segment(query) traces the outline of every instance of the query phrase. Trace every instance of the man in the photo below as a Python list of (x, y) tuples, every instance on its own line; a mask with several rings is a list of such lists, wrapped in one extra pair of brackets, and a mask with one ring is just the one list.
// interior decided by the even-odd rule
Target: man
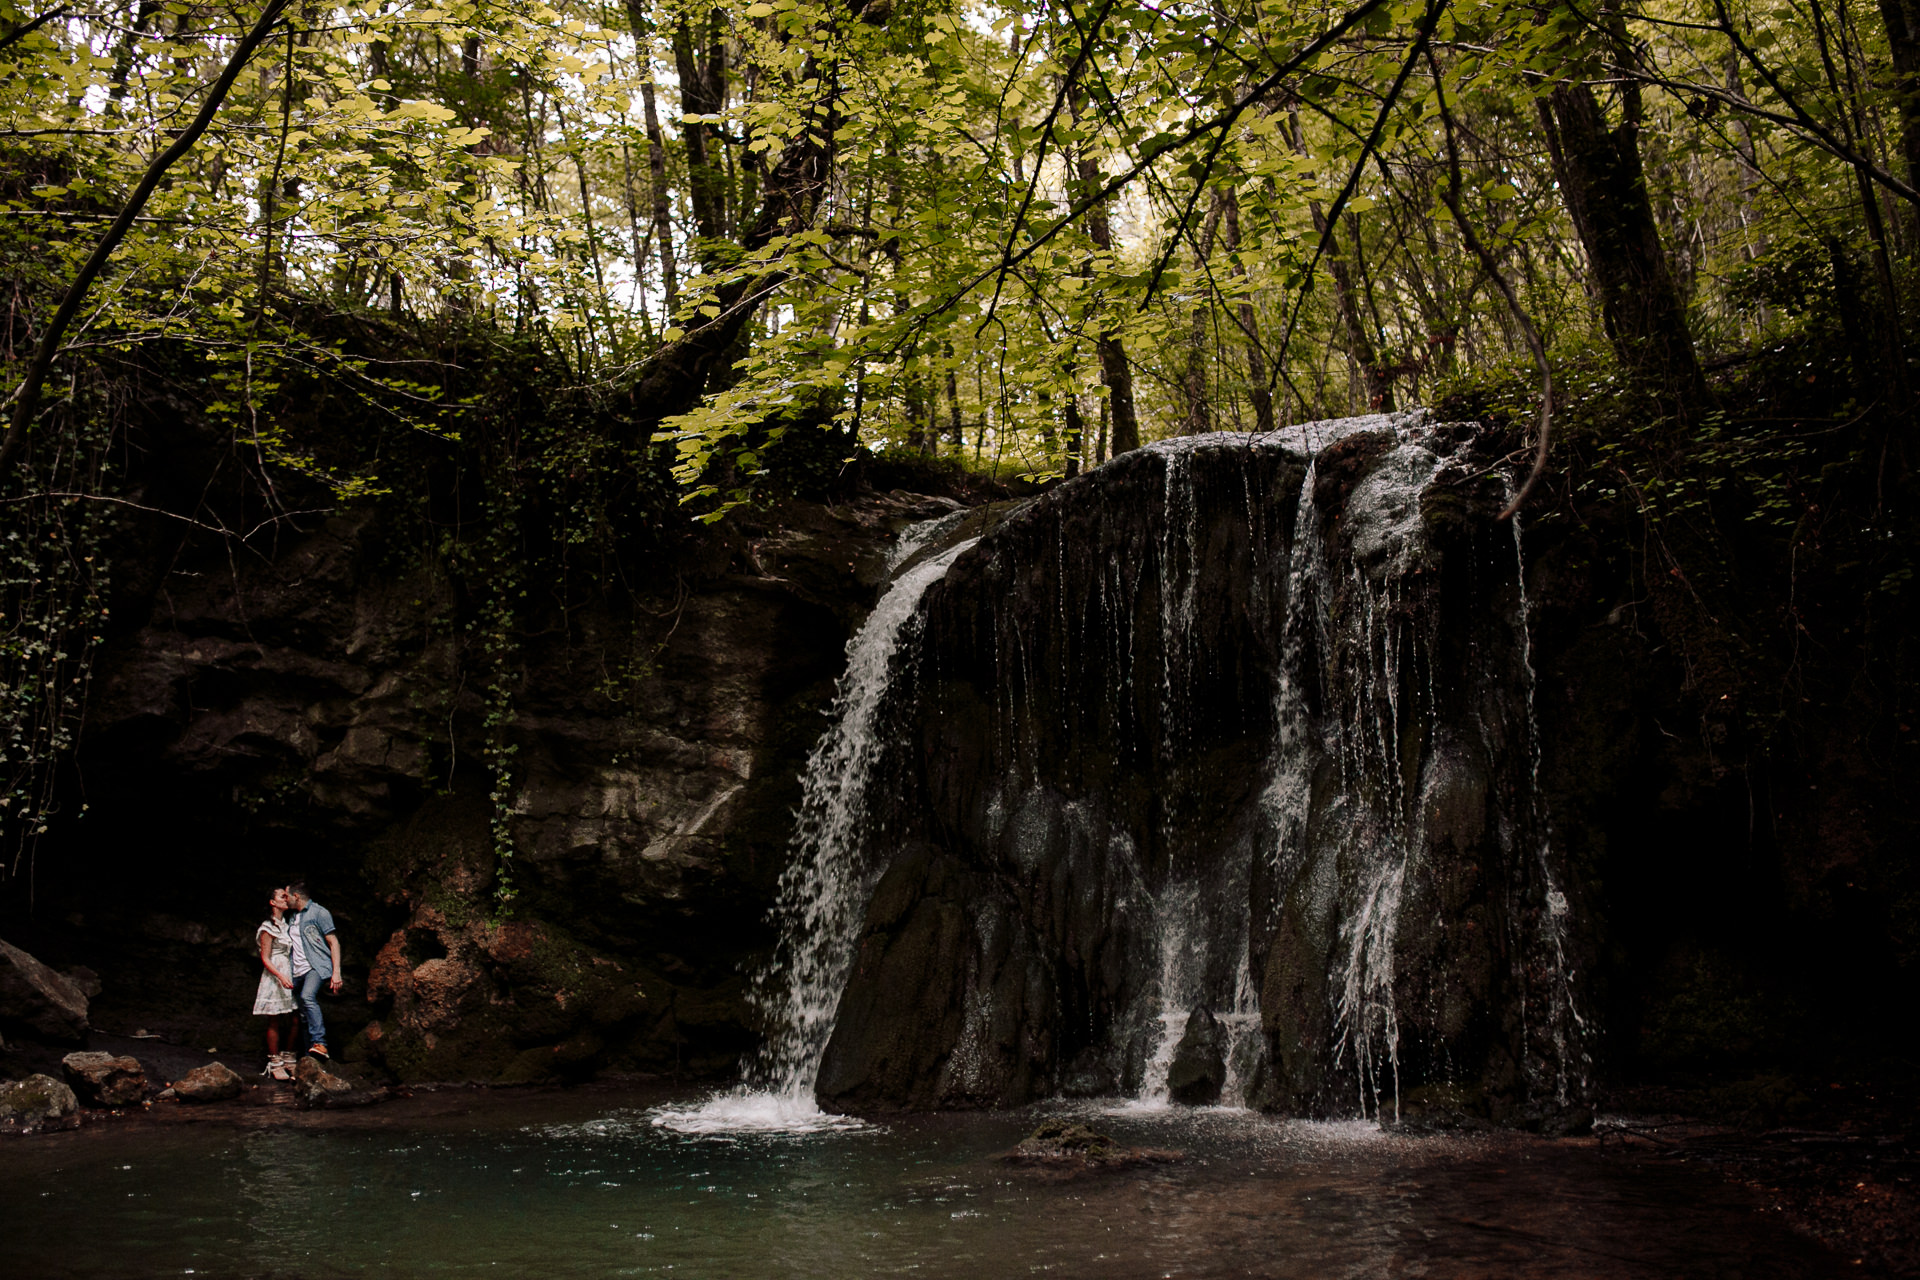
[(292, 968), (297, 1006), (303, 1020), (309, 1054), (323, 1061), (329, 1059), (322, 1013), (318, 999), (319, 988), (324, 982), (332, 994), (338, 994), (342, 987), (340, 946), (330, 911), (311, 899), (304, 881), (294, 881), (286, 887), (295, 911), (290, 920), (295, 941), (292, 953)]

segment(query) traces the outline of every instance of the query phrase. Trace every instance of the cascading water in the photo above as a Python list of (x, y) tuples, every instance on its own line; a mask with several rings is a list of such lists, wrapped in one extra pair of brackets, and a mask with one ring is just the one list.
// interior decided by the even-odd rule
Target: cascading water
[(810, 759), (791, 869), (780, 885), (781, 946), (761, 998), (773, 1034), (731, 1107), (768, 1107), (785, 1127), (819, 1122), (815, 1099), (833, 1109), (1010, 1105), (1053, 1094), (1265, 1106), (1318, 1115), (1455, 1109), (1543, 1124), (1578, 1109), (1587, 1089), (1570, 959), (1575, 938), (1541, 803), (1523, 563), (1492, 520), (1503, 486), (1477, 427), (1428, 423), (1417, 414), (1306, 424), (1267, 437), (1193, 436), (1142, 448), (1007, 514), (971, 555), (934, 549), (961, 531), (954, 517), (902, 539), (902, 576), (851, 647), (832, 727)]
[[(693, 1108), (663, 1107), (655, 1123), (688, 1131), (737, 1129), (804, 1130), (858, 1123), (822, 1112), (814, 1099), (814, 1085), (875, 875), (868, 844), (871, 834), (869, 791), (886, 750), (882, 731), (893, 700), (912, 685), (922, 596), (977, 539), (966, 539), (915, 562), (887, 587), (869, 618), (849, 642), (847, 667), (836, 687), (830, 724), (807, 758), (790, 862), (778, 885), (774, 915), (781, 939), (774, 959), (755, 980), (755, 999), (772, 1031), (741, 1086)], [(888, 565), (907, 563), (957, 526), (962, 513), (917, 523), (902, 534)]]
[(794, 859), (780, 881), (775, 915), (781, 927), (782, 948), (762, 981), (768, 1024), (776, 1029), (764, 1047), (754, 1074), (774, 1091), (789, 1097), (810, 1097), (875, 873), (866, 845), (871, 823), (868, 791), (886, 745), (879, 734), (882, 708), (900, 680), (911, 682), (922, 596), (975, 541), (965, 540), (918, 564), (892, 585), (849, 646), (848, 668), (836, 692), (832, 726), (810, 754), (803, 778), (803, 797), (793, 842)]
[(1527, 712), (1529, 781), (1528, 796), (1536, 834), (1535, 849), (1544, 907), (1541, 938), (1549, 1001), (1547, 1030), (1552, 1042), (1550, 1061), (1556, 1105), (1564, 1107), (1589, 1086), (1591, 1060), (1585, 1049), (1586, 1024), (1575, 997), (1575, 976), (1569, 956), (1570, 904), (1554, 870), (1550, 818), (1540, 801), (1542, 749), (1536, 702), (1537, 676), (1532, 659), (1531, 604), (1526, 588), (1525, 557), (1520, 516), (1512, 516), (1514, 553), (1519, 591), (1518, 625)]
[(1332, 863), (1343, 872), (1334, 884), (1315, 887), (1339, 898), (1340, 935), (1333, 974), (1336, 1070), (1351, 1062), (1362, 1114), (1378, 1114), (1383, 1091), (1398, 1105), (1399, 1029), (1395, 998), (1395, 944), (1408, 865), (1424, 841), (1424, 797), (1406, 775), (1404, 746), (1409, 734), (1432, 737), (1433, 612), (1413, 607), (1426, 548), (1419, 499), (1441, 470), (1441, 459), (1412, 439), (1397, 445), (1349, 495), (1344, 510), (1351, 553), (1337, 564), (1315, 495), (1320, 473), (1311, 465), (1303, 482), (1287, 579), (1287, 623), (1279, 673), (1275, 783), (1268, 793), (1280, 833), (1274, 855), (1281, 880), (1298, 873), (1291, 864), (1309, 844), (1310, 797), (1304, 785), (1317, 749), (1329, 753), (1337, 772), (1339, 817), (1333, 828)]
[[(1573, 1111), (1589, 1085), (1568, 952), (1567, 899), (1557, 886), (1550, 832), (1542, 806), (1524, 562), (1518, 531), (1495, 533), (1462, 497), (1484, 473), (1469, 457), (1475, 435), (1420, 426), (1399, 432), (1343, 491), (1335, 524), (1322, 508), (1319, 458), (1303, 482), (1287, 581), (1288, 610), (1276, 708), (1280, 744), (1268, 804), (1278, 831), (1271, 879), (1292, 889), (1276, 957), (1297, 962), (1319, 947), (1330, 957), (1323, 981), (1296, 984), (1294, 998), (1264, 1012), (1312, 1023), (1299, 991), (1321, 990), (1331, 1062), (1313, 1063), (1314, 1046), (1280, 1034), (1282, 1095), (1302, 1102), (1345, 1084), (1363, 1115), (1401, 1111), (1411, 1017), (1421, 1106), (1476, 1106), (1514, 1116)], [(1490, 1054), (1478, 1080), (1459, 1058)], [(1516, 1016), (1517, 1036), (1498, 1030), (1500, 1008)], [(1512, 957), (1503, 974), (1491, 964), (1495, 949)], [(1487, 1097), (1489, 1082), (1525, 1101)]]
[[(1170, 1075), (1194, 1010), (1204, 1010), (1225, 1032), (1219, 1102), (1229, 1106), (1244, 1106), (1259, 1018), (1256, 995), (1248, 966), (1244, 912), (1217, 910), (1219, 903), (1204, 901), (1211, 887), (1230, 900), (1245, 899), (1247, 880), (1245, 859), (1230, 859), (1207, 878), (1169, 867), (1170, 879), (1152, 896), (1150, 933), (1156, 956), (1154, 983), (1142, 1002), (1146, 1012), (1134, 1016), (1143, 1032), (1136, 1103), (1152, 1109), (1172, 1104)], [(1199, 655), (1195, 636), (1197, 584), (1201, 575), (1198, 502), (1193, 481), (1192, 453), (1211, 437), (1175, 437), (1148, 447), (1164, 458), (1162, 526), (1157, 566), (1161, 640), (1160, 759), (1178, 759), (1188, 746), (1191, 711), (1190, 689)], [(1209, 970), (1218, 970), (1218, 954), (1232, 957), (1233, 979), (1230, 990), (1209, 989)], [(1177, 843), (1170, 809), (1162, 808), (1160, 846), (1170, 851)]]

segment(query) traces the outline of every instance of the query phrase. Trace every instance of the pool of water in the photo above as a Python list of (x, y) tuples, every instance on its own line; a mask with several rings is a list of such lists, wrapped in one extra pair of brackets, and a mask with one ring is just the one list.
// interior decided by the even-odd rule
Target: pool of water
[(303, 1115), (276, 1108), (240, 1109), (194, 1122), (107, 1124), (0, 1145), (1, 1275), (12, 1277), (820, 1277), (1269, 1277), (1306, 1280), (1389, 1277), (1819, 1277), (1850, 1270), (1774, 1222), (1708, 1171), (1654, 1164), (1573, 1140), (1389, 1136), (1368, 1125), (1284, 1122), (1239, 1112), (1090, 1111), (1089, 1119), (1127, 1144), (1184, 1150), (1180, 1163), (1074, 1177), (1019, 1168), (994, 1159), (1034, 1126), (1043, 1112), (921, 1117), (809, 1133), (689, 1132), (654, 1121), (680, 1114), (663, 1095), (593, 1089), (569, 1093), (435, 1094), (351, 1114)]

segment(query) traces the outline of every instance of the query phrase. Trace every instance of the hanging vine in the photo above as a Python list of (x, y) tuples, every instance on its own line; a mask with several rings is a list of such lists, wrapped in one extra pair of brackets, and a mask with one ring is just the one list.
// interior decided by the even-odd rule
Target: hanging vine
[(80, 730), (94, 657), (108, 619), (109, 568), (103, 545), (110, 518), (110, 507), (87, 497), (107, 490), (109, 444), (114, 433), (116, 387), (70, 380), (64, 402), (51, 414), (36, 459), (44, 484), (6, 500), (0, 538), (0, 854), (0, 882), (31, 875), (33, 850), (59, 811), (57, 767), (67, 756)]

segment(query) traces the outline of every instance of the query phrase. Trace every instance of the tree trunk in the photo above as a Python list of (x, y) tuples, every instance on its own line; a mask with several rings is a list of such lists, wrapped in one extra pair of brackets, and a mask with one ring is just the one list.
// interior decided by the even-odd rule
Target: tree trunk
[[(760, 273), (735, 275), (711, 295), (720, 314), (690, 329), (683, 337), (655, 353), (632, 392), (634, 444), (645, 446), (661, 421), (690, 410), (699, 402), (715, 372), (730, 370), (736, 355), (735, 345), (764, 300), (789, 278), (788, 270), (777, 268)], [(785, 147), (761, 187), (761, 204), (753, 224), (740, 239), (738, 248), (749, 256), (782, 236), (811, 225), (828, 182), (830, 163), (828, 144), (840, 124), (837, 102), (830, 97), (807, 127)]]
[(673, 45), (682, 101), (681, 131), (688, 159), (688, 188), (696, 225), (703, 241), (719, 242), (727, 235), (724, 173), (711, 148), (722, 144), (718, 127), (686, 117), (718, 115), (724, 108), (726, 65), (722, 30), (717, 10), (707, 19), (707, 54), (703, 62), (696, 55), (692, 25), (683, 17), (674, 28)]
[[(1391, 371), (1383, 368), (1371, 336), (1347, 260), (1340, 252), (1337, 228), (1330, 231), (1325, 211), (1318, 200), (1310, 200), (1308, 206), (1315, 230), (1327, 246), (1325, 262), (1335, 288), (1335, 307), (1347, 339), (1348, 354), (1360, 382), (1361, 400), (1368, 410), (1392, 411), (1393, 404)], [(1309, 155), (1296, 108), (1289, 111), (1295, 149), (1302, 156)]]
[[(1243, 295), (1237, 305), (1239, 326), (1245, 338), (1248, 375), (1248, 393), (1254, 412), (1257, 431), (1268, 434), (1276, 429), (1272, 395), (1268, 385), (1269, 376), (1260, 342), (1257, 316), (1251, 298)], [(1234, 279), (1245, 281), (1247, 274), (1246, 267), (1239, 258), (1240, 230), (1237, 194), (1230, 187), (1225, 194), (1225, 244), (1231, 259), (1230, 272)]]
[(1065, 478), (1072, 479), (1081, 472), (1085, 441), (1085, 425), (1077, 390), (1072, 386), (1073, 368), (1070, 363), (1066, 369), (1069, 383), (1064, 409), (1064, 430)]
[(1909, 186), (1920, 186), (1920, 5), (1914, 0), (1879, 0), (1879, 7), (1887, 36), (1894, 74), (1893, 87), (1901, 124), (1901, 146)]
[(1685, 315), (1653, 213), (1639, 154), (1637, 95), (1629, 93), (1623, 123), (1611, 128), (1591, 86), (1578, 83), (1557, 86), (1539, 108), (1563, 197), (1587, 258), (1591, 285), (1600, 302), (1604, 327), (1617, 356), (1630, 375), (1661, 397), (1675, 412), (1686, 415), (1705, 402), (1706, 389)]
[[(1139, 447), (1140, 442), (1131, 371), (1122, 339), (1116, 329), (1108, 328), (1099, 335), (1097, 347), (1111, 411), (1111, 449), (1114, 456)], [(1090, 240), (1101, 251), (1110, 253), (1114, 244), (1104, 203), (1089, 208), (1085, 216), (1085, 226)], [(1083, 190), (1090, 192), (1099, 190), (1103, 182), (1097, 163), (1083, 154), (1078, 163), (1078, 172)]]
[[(678, 304), (677, 267), (671, 229), (671, 214), (664, 139), (658, 113), (652, 62), (652, 21), (642, 0), (627, 0), (627, 11), (641, 71), (644, 124), (647, 140), (647, 158), (650, 188), (650, 217), (653, 241), (660, 261), (662, 289), (666, 316), (670, 319)], [(636, 262), (636, 270), (643, 270), (643, 264)]]
[(1194, 249), (1196, 286), (1206, 290), (1191, 310), (1189, 343), (1183, 379), (1183, 387), (1186, 403), (1186, 417), (1181, 429), (1181, 434), (1200, 434), (1213, 430), (1213, 418), (1208, 393), (1209, 322), (1212, 314), (1211, 292), (1208, 286), (1207, 270), (1213, 245), (1224, 210), (1225, 200), (1217, 190), (1212, 197), (1209, 211)]
[(944, 351), (948, 364), (945, 382), (951, 437), (956, 453), (964, 449), (965, 442), (964, 423), (959, 399), (957, 371), (953, 363), (954, 353), (949, 342)]

